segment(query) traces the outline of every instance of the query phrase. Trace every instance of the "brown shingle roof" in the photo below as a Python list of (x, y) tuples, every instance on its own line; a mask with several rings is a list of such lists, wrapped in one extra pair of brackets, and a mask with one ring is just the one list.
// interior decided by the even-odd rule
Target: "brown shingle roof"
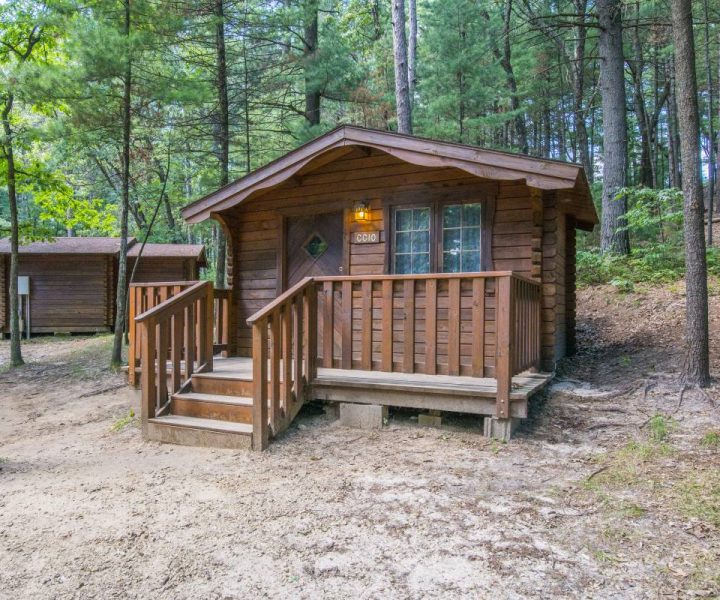
[[(144, 248), (142, 253), (142, 257), (172, 257), (193, 258), (197, 259), (201, 262), (204, 262), (204, 245), (147, 243)], [(128, 257), (134, 257), (138, 256), (141, 247), (141, 243), (136, 243), (128, 250)]]
[[(20, 254), (108, 254), (113, 255), (118, 253), (120, 248), (120, 238), (100, 237), (60, 237), (51, 242), (33, 242), (19, 247)], [(0, 244), (0, 254), (10, 254), (10, 239), (1, 239)], [(130, 245), (135, 242), (135, 238), (129, 238)]]

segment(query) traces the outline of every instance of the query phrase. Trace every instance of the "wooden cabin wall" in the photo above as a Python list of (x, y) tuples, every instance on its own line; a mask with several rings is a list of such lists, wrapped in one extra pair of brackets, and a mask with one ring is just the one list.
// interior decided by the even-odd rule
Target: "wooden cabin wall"
[[(326, 212), (344, 209), (346, 270), (351, 276), (386, 273), (388, 259), (384, 232), (378, 244), (352, 244), (350, 232), (363, 229), (384, 230), (387, 204), (401, 198), (406, 202), (415, 197), (421, 203), (430, 194), (439, 194), (443, 198), (471, 202), (480, 180), (456, 169), (422, 167), (409, 164), (379, 152), (364, 153), (357, 149), (345, 157), (299, 177), (264, 195), (222, 215), (232, 238), (235, 339), (231, 352), (241, 356), (251, 356), (251, 332), (245, 320), (281, 293), (283, 284), (279, 279), (281, 256), (284, 252), (281, 231), (283, 215), (288, 219), (313, 211)], [(555, 194), (551, 192), (539, 193), (518, 182), (501, 182), (496, 185), (497, 193), (492, 219), (491, 253), (493, 270), (512, 270), (543, 282), (543, 368), (551, 368), (566, 344), (555, 341), (559, 330), (565, 336), (565, 324), (564, 247), (558, 254), (557, 243), (564, 242), (565, 234), (559, 235), (559, 215), (555, 205)], [(494, 375), (495, 335), (494, 289), (491, 284), (486, 291), (485, 363), (487, 376)], [(352, 207), (356, 201), (370, 199), (370, 218), (368, 223), (358, 224), (352, 218)], [(422, 285), (418, 287), (416, 321), (423, 318)], [(461, 358), (464, 366), (469, 368), (471, 347), (468, 343)], [(398, 317), (395, 344), (402, 346), (402, 331)], [(422, 358), (422, 336), (417, 341), (418, 361)], [(354, 335), (360, 335), (360, 323), (353, 323)], [(469, 301), (469, 290), (463, 290), (463, 301)]]
[(30, 276), (31, 320), (31, 328), (33, 333), (75, 332), (91, 332), (106, 331), (110, 329), (112, 323), (108, 320), (109, 286), (109, 269), (110, 263), (105, 255), (86, 255), (85, 256), (59, 255), (28, 255), (20, 257), (19, 274)]

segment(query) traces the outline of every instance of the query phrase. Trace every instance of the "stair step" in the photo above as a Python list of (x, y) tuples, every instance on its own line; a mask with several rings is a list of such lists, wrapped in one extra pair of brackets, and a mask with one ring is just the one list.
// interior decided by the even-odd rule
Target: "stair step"
[(191, 391), (192, 392), (183, 392), (173, 394), (173, 399), (186, 400), (190, 401), (214, 403), (225, 404), (237, 406), (243, 406), (252, 407), (253, 403), (253, 399), (249, 397), (239, 396), (232, 396)]
[(199, 373), (193, 374), (191, 381), (192, 392), (222, 395), (248, 397), (253, 395), (254, 387), (252, 379), (245, 379), (216, 376), (216, 373)]
[(252, 425), (218, 420), (175, 415), (162, 416), (147, 420), (147, 438), (158, 442), (194, 446), (234, 449), (250, 449), (252, 442)]
[(249, 424), (252, 423), (253, 399), (245, 396), (236, 396), (206, 393), (193, 391), (173, 394), (170, 411), (173, 415)]
[(253, 429), (252, 425), (218, 420), (177, 415), (167, 415), (165, 416), (152, 418), (147, 421), (156, 424), (210, 431), (225, 433), (230, 433), (251, 436)]

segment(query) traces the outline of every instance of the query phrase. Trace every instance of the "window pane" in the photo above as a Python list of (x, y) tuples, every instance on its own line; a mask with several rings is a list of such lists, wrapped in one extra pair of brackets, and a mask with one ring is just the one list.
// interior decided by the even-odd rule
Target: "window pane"
[(399, 274), (407, 274), (411, 273), (411, 254), (400, 254), (395, 256), (395, 272)]
[(461, 248), (461, 234), (462, 230), (459, 228), (455, 229), (448, 229), (444, 230), (443, 235), (443, 251), (454, 251), (459, 252)]
[(412, 232), (398, 232), (396, 235), (396, 253), (407, 253), (411, 252), (411, 246)]
[(445, 206), (443, 210), (443, 228), (455, 227), (459, 227), (461, 225), (462, 205), (453, 205), (451, 206)]
[(420, 231), (412, 233), (412, 253), (423, 252), (429, 252), (429, 231)]
[(455, 273), (460, 272), (460, 252), (443, 252), (443, 271), (449, 273)]
[(407, 231), (411, 230), (412, 226), (412, 215), (413, 211), (410, 209), (405, 209), (401, 210), (396, 210), (396, 231)]
[(480, 226), (481, 205), (479, 204), (467, 204), (463, 206), (463, 226)]
[(421, 253), (419, 254), (413, 254), (412, 272), (415, 274), (429, 273), (429, 253)]
[(472, 227), (470, 228), (463, 228), (462, 239), (462, 246), (463, 250), (479, 250), (480, 246), (480, 227)]
[(471, 251), (467, 252), (462, 252), (462, 271), (465, 272), (480, 271), (480, 253), (477, 251)]
[(418, 230), (429, 230), (429, 220), (430, 208), (424, 208), (422, 209), (415, 209), (413, 212), (413, 229)]

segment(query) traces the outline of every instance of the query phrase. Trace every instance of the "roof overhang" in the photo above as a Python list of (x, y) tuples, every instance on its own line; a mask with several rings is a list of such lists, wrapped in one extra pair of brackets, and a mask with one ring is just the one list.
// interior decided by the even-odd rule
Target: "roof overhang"
[(338, 159), (358, 147), (374, 148), (409, 163), (422, 166), (456, 168), (481, 178), (493, 180), (524, 181), (528, 186), (543, 190), (566, 190), (573, 195), (575, 201), (583, 210), (577, 215), (578, 221), (592, 227), (598, 220), (583, 169), (580, 165), (452, 143), (432, 140), (407, 135), (343, 125), (327, 133), (185, 207), (181, 213), (188, 223), (196, 223), (236, 206), (257, 192), (278, 186), (304, 169), (311, 170)]

